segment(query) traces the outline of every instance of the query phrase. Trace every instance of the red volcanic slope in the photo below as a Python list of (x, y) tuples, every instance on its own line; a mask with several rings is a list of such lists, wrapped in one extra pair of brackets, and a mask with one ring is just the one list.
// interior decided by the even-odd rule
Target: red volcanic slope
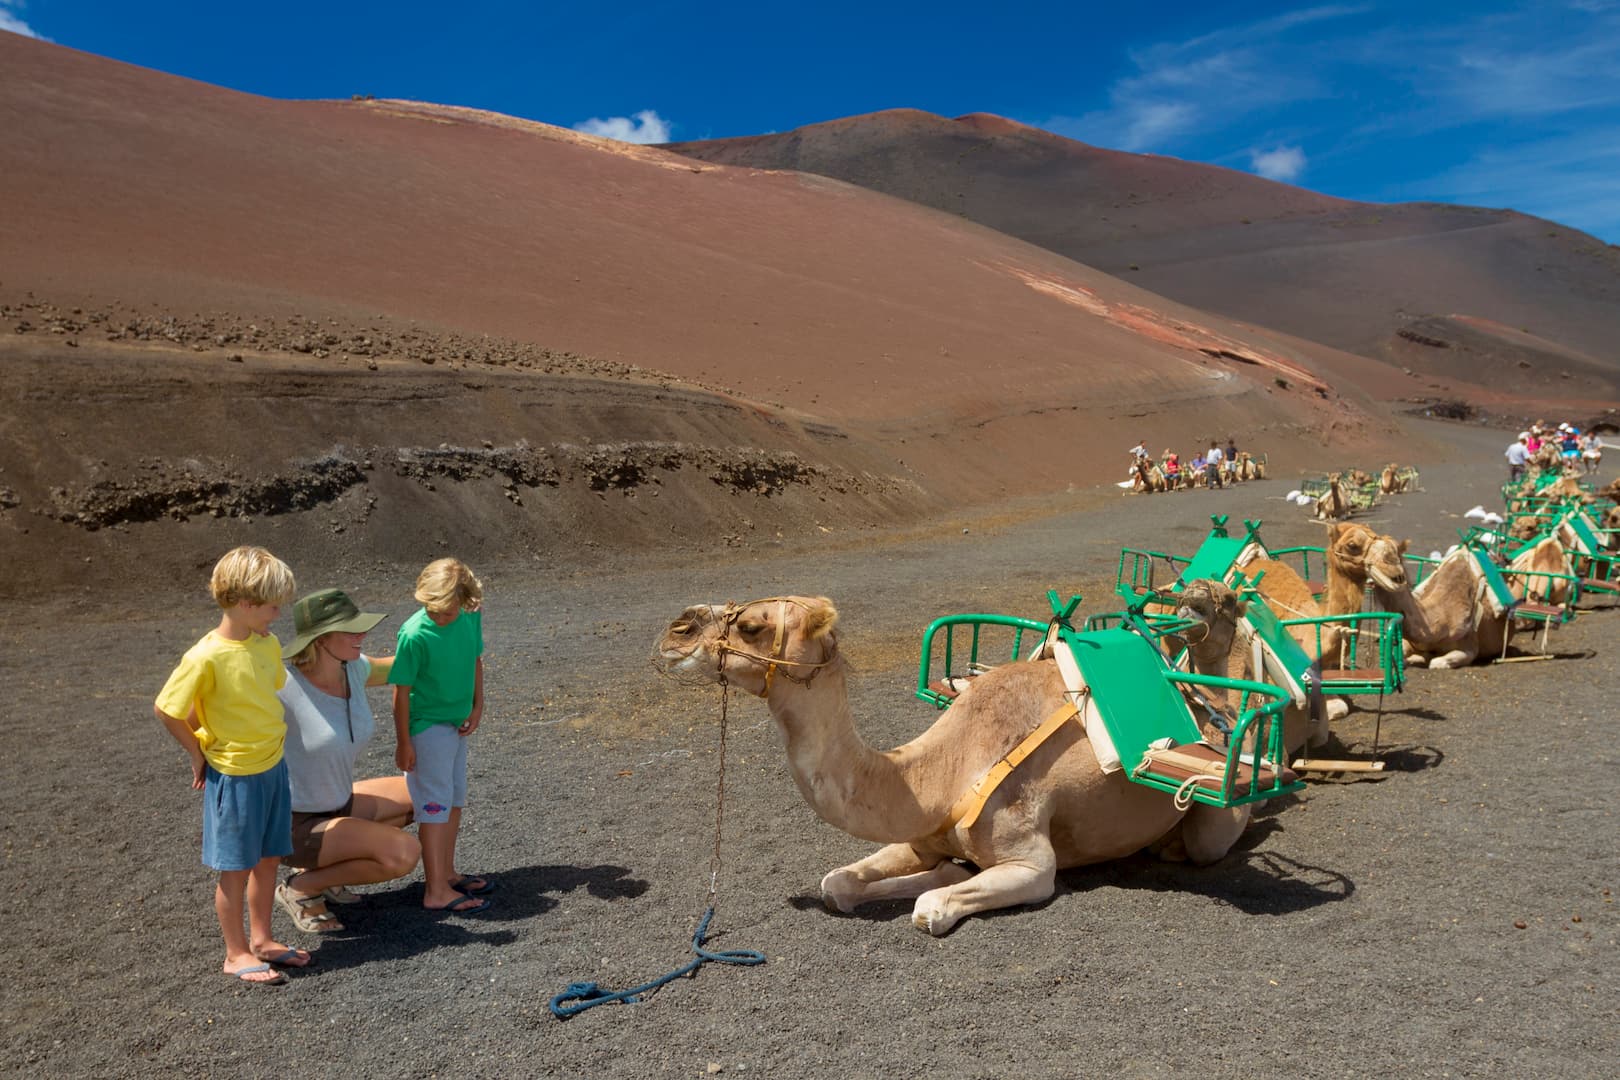
[(1077, 446), (1152, 424), (1195, 437), (1229, 431), (1321, 431), (1342, 442), (1373, 432), (1357, 404), (1312, 387), (1355, 380), (1393, 385), (1387, 368), (1183, 308), (1049, 252), (943, 213), (815, 176), (703, 165), (661, 149), (637, 148), (482, 112), (399, 102), (284, 102), (241, 94), (0, 33), (0, 206), (0, 284), (58, 299), (96, 296), (183, 310), (399, 316), (654, 368), (897, 437), (927, 433), (989, 448), (987, 474), (1039, 485), (1059, 482), (1064, 464), (1021, 465), (1004, 454), (1049, 433)]
[(897, 110), (809, 126), (783, 134), (672, 145), (672, 149), (701, 160), (822, 174), (953, 212), (1187, 303), (1366, 355), (1413, 361), (1393, 335), (1412, 317), (1482, 316), (1516, 329), (1527, 328), (1554, 348), (1574, 351), (1604, 370), (1611, 396), (1620, 371), (1613, 343), (1620, 335), (1620, 252), (1578, 231), (1509, 211), (1429, 204), (1374, 205), (1340, 200), (1239, 172), (1170, 158), (1105, 150), (992, 116), (976, 114), (953, 120), (913, 110)]

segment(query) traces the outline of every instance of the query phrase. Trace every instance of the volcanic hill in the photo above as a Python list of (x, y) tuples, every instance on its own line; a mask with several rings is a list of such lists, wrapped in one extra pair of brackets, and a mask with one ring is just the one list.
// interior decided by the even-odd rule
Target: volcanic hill
[(1620, 386), (1620, 250), (1574, 229), (1508, 210), (1419, 203), (1383, 205), (1337, 199), (1233, 170), (1165, 157), (1102, 149), (984, 113), (950, 119), (915, 110), (896, 110), (816, 124), (781, 134), (669, 145), (695, 160), (766, 169), (796, 170), (833, 177), (976, 221), (1187, 304), (1419, 371), (1519, 393), (1614, 398)]
[(0, 33), (0, 348), (0, 536), (33, 588), (196, 572), (232, 542), (263, 542), (311, 565), (420, 560), (438, 553), (570, 560), (595, 551), (725, 551), (781, 541), (857, 542), (867, 528), (930, 519), (1025, 494), (1071, 499), (1121, 476), (1125, 449), (1139, 438), (1184, 449), (1227, 435), (1273, 456), (1275, 472), (1412, 451), (1378, 402), (1451, 388), (1342, 351), (1197, 310), (964, 218), (814, 175), (715, 165), (476, 110), (401, 101), (278, 101), (235, 92)]

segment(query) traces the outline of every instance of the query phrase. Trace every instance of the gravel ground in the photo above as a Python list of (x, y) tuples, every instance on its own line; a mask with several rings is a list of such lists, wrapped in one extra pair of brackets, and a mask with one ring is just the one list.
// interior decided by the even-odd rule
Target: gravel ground
[[(890, 746), (922, 730), (933, 714), (910, 696), (920, 630), (937, 614), (978, 609), (1042, 615), (1046, 588), (1086, 593), (1085, 611), (1104, 609), (1120, 544), (1191, 551), (1214, 511), (1264, 519), (1270, 544), (1321, 542), (1281, 478), (1224, 492), (1077, 499), (1093, 507), (1030, 519), (1018, 509), (910, 537), (878, 536), (817, 551), (682, 556), (542, 574), (530, 566), (480, 566), (488, 591), (488, 708), (471, 757), (471, 801), (459, 861), (500, 883), (487, 915), (437, 920), (421, 912), (419, 878), (368, 889), (344, 933), (318, 942), (319, 964), (279, 991), (242, 987), (221, 977), (209, 873), (197, 863), (199, 811), (183, 760), (151, 717), (149, 704), (171, 663), (210, 622), (202, 582), (127, 584), (101, 597), (43, 602), (9, 616), (0, 635), (0, 671), (14, 691), (17, 747), (5, 760), (4, 907), (16, 962), (1, 986), (4, 1071), (30, 1075), (571, 1076), (917, 1076), (1232, 1075), (1611, 1076), (1620, 1057), (1615, 751), (1608, 739), (1616, 614), (1594, 610), (1553, 637), (1554, 661), (1414, 674), (1382, 719), (1391, 772), (1378, 779), (1315, 782), (1303, 795), (1268, 805), (1227, 860), (1202, 870), (1139, 857), (1063, 873), (1057, 897), (1042, 906), (971, 918), (943, 940), (913, 930), (906, 903), (832, 916), (818, 902), (819, 877), (871, 849), (816, 819), (798, 797), (762, 705), (732, 700), (719, 900), (711, 948), (763, 950), (764, 967), (706, 968), (635, 1006), (607, 1005), (562, 1023), (546, 1002), (573, 980), (627, 988), (681, 965), (705, 901), (715, 817), (720, 692), (661, 681), (647, 663), (654, 635), (688, 603), (796, 592), (828, 594), (840, 604), (857, 720), (871, 743)], [(1421, 463), (1425, 490), (1376, 509), (1366, 520), (1424, 550), (1448, 545), (1464, 508), (1498, 503), (1500, 434), (1427, 425), (1457, 445), (1456, 462)], [(367, 605), (407, 614), (412, 566), (346, 583)], [(1360, 710), (1334, 728), (1346, 754), (1370, 750), (1374, 715)], [(362, 766), (366, 775), (390, 770), (390, 740), (376, 740)], [(278, 932), (312, 945), (278, 915)]]

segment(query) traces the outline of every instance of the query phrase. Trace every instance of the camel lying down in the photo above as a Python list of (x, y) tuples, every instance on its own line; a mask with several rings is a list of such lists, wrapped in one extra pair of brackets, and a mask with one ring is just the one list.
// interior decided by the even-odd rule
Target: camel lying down
[(1052, 660), (1005, 664), (975, 678), (926, 733), (899, 747), (881, 752), (866, 745), (856, 732), (848, 701), (846, 664), (838, 649), (835, 608), (826, 598), (793, 596), (736, 605), (690, 606), (659, 638), (653, 661), (666, 673), (733, 685), (765, 699), (784, 739), (790, 771), (803, 797), (822, 819), (853, 835), (887, 845), (866, 858), (828, 873), (820, 884), (826, 905), (844, 913), (876, 900), (915, 899), (912, 924), (934, 935), (945, 934), (966, 916), (987, 910), (1043, 901), (1053, 896), (1057, 870), (1120, 858), (1155, 844), (1202, 865), (1226, 855), (1250, 819), (1250, 806), (1223, 809), (1201, 804), (1179, 811), (1172, 795), (1129, 782), (1123, 772), (1104, 773), (1079, 722), (1064, 723), (1005, 779), (969, 826), (951, 824), (951, 809), (961, 795), (1036, 727), (1066, 704), (1063, 678)]

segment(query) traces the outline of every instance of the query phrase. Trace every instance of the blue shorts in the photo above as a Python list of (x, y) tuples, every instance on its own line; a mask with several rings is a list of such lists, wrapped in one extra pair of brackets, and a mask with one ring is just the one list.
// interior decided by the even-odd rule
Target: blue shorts
[(250, 870), (265, 858), (286, 856), (292, 852), (291, 831), (291, 799), (287, 766), (284, 758), (268, 771), (244, 776), (224, 775), (208, 764), (205, 775), (202, 862), (218, 871)]
[(445, 723), (433, 725), (410, 738), (416, 757), (414, 770), (405, 774), (415, 819), (419, 823), (437, 824), (447, 822), (452, 808), (465, 806), (467, 793), (466, 769), (467, 755), (467, 739), (460, 735), (456, 725)]

